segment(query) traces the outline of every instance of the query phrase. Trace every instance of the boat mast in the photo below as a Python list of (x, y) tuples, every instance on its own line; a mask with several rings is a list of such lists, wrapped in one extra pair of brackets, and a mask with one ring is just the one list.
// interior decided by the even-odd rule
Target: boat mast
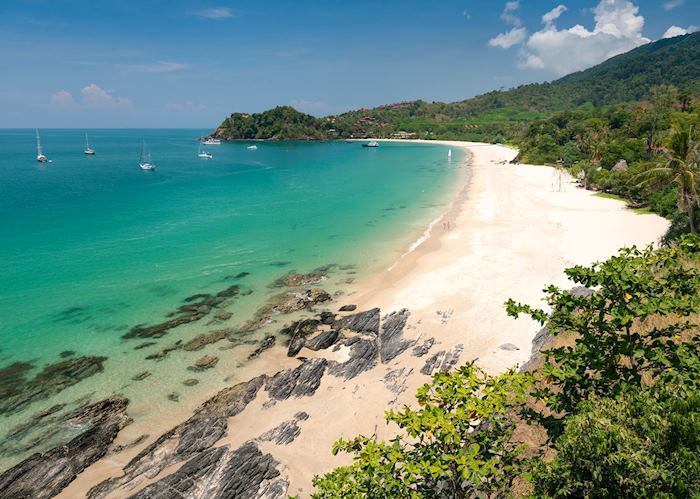
[(37, 150), (37, 156), (42, 156), (42, 149), (41, 147), (39, 133), (37, 127), (36, 132)]

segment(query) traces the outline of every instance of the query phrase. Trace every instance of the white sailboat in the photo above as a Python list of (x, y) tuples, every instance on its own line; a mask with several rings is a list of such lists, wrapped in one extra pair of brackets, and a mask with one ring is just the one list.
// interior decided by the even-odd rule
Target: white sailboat
[(377, 141), (376, 141), (373, 140), (369, 142), (365, 144), (362, 144), (362, 147), (368, 147), (372, 148), (379, 147), (379, 145)]
[(84, 154), (87, 155), (95, 155), (95, 150), (90, 147), (87, 132), (85, 135), (86, 143), (86, 147), (84, 151)]
[(36, 130), (37, 153), (37, 158), (36, 158), (38, 162), (43, 163), (48, 162), (48, 158), (43, 154), (39, 136), (38, 127)]
[(252, 145), (247, 147), (248, 150), (257, 150), (257, 145)]
[(142, 170), (155, 170), (155, 165), (151, 162), (151, 158), (150, 153), (147, 149), (144, 141), (143, 140), (142, 145), (141, 157), (139, 165)]
[(198, 154), (198, 158), (203, 159), (212, 159), (213, 155), (205, 150), (202, 150), (202, 143), (200, 140), (199, 145)]

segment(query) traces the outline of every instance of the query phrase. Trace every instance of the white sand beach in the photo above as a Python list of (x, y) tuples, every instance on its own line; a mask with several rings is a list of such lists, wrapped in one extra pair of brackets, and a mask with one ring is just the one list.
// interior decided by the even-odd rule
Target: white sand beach
[[(442, 142), (454, 148), (465, 148), (471, 153), (465, 184), (441, 220), (434, 224), (428, 238), (384, 272), (358, 284), (356, 292), (332, 306), (354, 303), (360, 311), (379, 306), (384, 314), (407, 307), (411, 314), (405, 332), (406, 339), (436, 339), (428, 355), (416, 358), (410, 350), (348, 381), (327, 374), (314, 396), (291, 399), (263, 408), (268, 396), (264, 391), (238, 415), (230, 419), (228, 433), (216, 445), (230, 444), (233, 448), (291, 418), (300, 410), (310, 417), (298, 423), (302, 433), (286, 446), (260, 441), (259, 448), (273, 454), (290, 483), (288, 493), (309, 497), (312, 477), (349, 461), (347, 456), (330, 456), (331, 444), (340, 436), (350, 437), (358, 434), (386, 436), (392, 431), (383, 421), (384, 410), (411, 402), (416, 388), (430, 379), (420, 371), (429, 355), (461, 345), (460, 362), (475, 360), (492, 374), (527, 361), (531, 352), (531, 342), (539, 327), (528, 319), (513, 320), (506, 315), (503, 304), (509, 298), (539, 305), (542, 287), (550, 283), (569, 287), (562, 271), (573, 264), (586, 264), (609, 257), (621, 247), (634, 244), (642, 246), (657, 242), (669, 223), (657, 215), (637, 214), (618, 201), (601, 198), (576, 186), (569, 177), (563, 179), (559, 190), (559, 178), (552, 167), (508, 164), (518, 152), (505, 146), (460, 142)], [(63, 491), (60, 497), (78, 497), (106, 477), (118, 475), (121, 467), (143, 447), (116, 454), (92, 466)], [(298, 365), (298, 359), (288, 358), (280, 348), (264, 354), (271, 372)], [(343, 352), (302, 350), (303, 356), (342, 356)], [(139, 488), (174, 471), (172, 467), (140, 484)], [(389, 383), (383, 377), (392, 370), (398, 379)], [(137, 488), (110, 495), (116, 497), (135, 492)]]

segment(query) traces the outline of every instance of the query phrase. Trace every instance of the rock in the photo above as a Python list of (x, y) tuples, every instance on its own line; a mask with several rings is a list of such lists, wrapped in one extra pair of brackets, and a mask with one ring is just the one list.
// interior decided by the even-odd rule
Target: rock
[(333, 313), (328, 311), (323, 311), (318, 315), (320, 323), (324, 325), (333, 325), (333, 324), (335, 320), (336, 314)]
[(304, 291), (291, 291), (278, 295), (272, 299), (271, 303), (265, 306), (258, 311), (258, 316), (265, 316), (271, 314), (286, 314), (306, 309), (314, 305), (331, 300), (331, 296), (325, 291), (321, 289), (308, 289)]
[(185, 343), (183, 347), (184, 351), (194, 351), (202, 349), (206, 345), (215, 343), (228, 337), (228, 331), (224, 330), (212, 331), (214, 332), (200, 334), (194, 338)]
[(155, 342), (144, 342), (134, 347), (134, 350), (138, 350), (149, 347), (150, 346), (158, 344)]
[(181, 341), (179, 341), (174, 344), (170, 346), (165, 348), (159, 352), (146, 356), (145, 359), (150, 360), (157, 360), (159, 361), (163, 359), (171, 352), (179, 349), (181, 345)]
[[(241, 412), (255, 397), (267, 378), (266, 376), (260, 376), (248, 381), (222, 390), (213, 397), (203, 403), (190, 418), (162, 435), (133, 458), (124, 468), (121, 476), (108, 479), (93, 487), (88, 493), (89, 499), (101, 498), (120, 490), (116, 495), (123, 496), (144, 478), (157, 476), (162, 470), (177, 463), (186, 461), (196, 455), (193, 461), (204, 455), (208, 455), (213, 451), (225, 453), (211, 448), (226, 432), (229, 418)], [(175, 474), (185, 469), (184, 465)], [(147, 494), (138, 497), (149, 497)]]
[(66, 358), (71, 357), (74, 355), (75, 355), (75, 351), (69, 350), (65, 350), (67, 351), (63, 351), (58, 355), (62, 358)]
[(215, 318), (219, 320), (227, 320), (233, 316), (234, 315), (230, 312), (226, 311), (220, 311), (215, 314)]
[(326, 359), (322, 358), (304, 360), (297, 368), (280, 371), (267, 381), (265, 388), (271, 399), (280, 400), (284, 400), (291, 397), (298, 398), (305, 396), (310, 396), (314, 394), (318, 388), (328, 363)]
[(339, 330), (346, 329), (352, 331), (362, 333), (371, 333), (378, 334), (379, 330), (380, 316), (380, 308), (373, 308), (373, 309), (366, 311), (342, 317), (335, 320), (334, 327)]
[(168, 400), (175, 402), (179, 402), (179, 394), (175, 392), (173, 392), (167, 395)]
[(361, 373), (374, 367), (378, 356), (378, 347), (375, 339), (363, 338), (355, 335), (355, 337), (343, 340), (337, 343), (338, 346), (343, 346), (350, 347), (350, 358), (346, 361), (342, 363), (332, 362), (329, 368), (329, 372), (333, 375), (347, 379), (351, 379)]
[(621, 159), (614, 165), (611, 171), (614, 172), (626, 172), (629, 168), (627, 163), (625, 159)]
[(262, 352), (272, 347), (276, 342), (276, 336), (267, 336), (255, 350), (248, 356), (248, 360), (258, 357)]
[(520, 349), (515, 345), (511, 343), (506, 343), (499, 346), (499, 349), (507, 351), (516, 351)]
[(390, 361), (410, 347), (415, 343), (403, 339), (403, 331), (410, 313), (407, 309), (403, 309), (397, 312), (393, 312), (386, 317), (383, 322), (381, 333), (379, 337), (379, 349), (381, 362), (386, 363)]
[(438, 352), (431, 357), (427, 359), (423, 368), (421, 368), (421, 374), (430, 375), (440, 371), (448, 371), (456, 365), (462, 352), (463, 348), (463, 344), (458, 344), (451, 350)]
[(104, 456), (121, 429), (132, 421), (126, 414), (127, 399), (120, 397), (113, 397), (85, 407), (73, 413), (67, 423), (73, 425), (79, 425), (87, 429), (66, 443), (43, 453), (36, 453), (0, 475), (0, 498), (22, 498), (43, 499), (55, 496), (73, 481), (79, 473)]
[(263, 454), (254, 443), (248, 442), (232, 452), (228, 451), (228, 446), (220, 447), (208, 450), (191, 459), (178, 470), (162, 479), (146, 487), (130, 497), (134, 499), (190, 498), (195, 499), (282, 499), (286, 497), (288, 485), (286, 481), (279, 478), (278, 464), (270, 454)]
[(143, 371), (133, 376), (131, 379), (135, 381), (141, 381), (145, 379), (150, 376), (151, 376), (152, 373), (148, 371)]
[(324, 331), (311, 338), (306, 339), (305, 343), (305, 347), (315, 351), (322, 349), (327, 349), (335, 343), (339, 337), (339, 332), (335, 330), (327, 330), (329, 331)]
[(110, 454), (116, 454), (136, 447), (143, 443), (148, 439), (148, 435), (142, 434), (127, 444), (114, 446), (110, 451)]
[(392, 370), (385, 374), (384, 381), (391, 392), (397, 395), (403, 393), (406, 389), (406, 378), (413, 372), (412, 368), (405, 367), (403, 368), (399, 368)]
[(308, 274), (298, 274), (292, 273), (285, 276), (274, 284), (276, 286), (298, 287), (303, 286), (307, 286), (319, 284), (327, 279), (327, 274), (320, 272), (313, 272)]
[(83, 380), (103, 371), (103, 364), (107, 357), (78, 357), (47, 365), (29, 381), (24, 378), (31, 365), (27, 363), (16, 362), (0, 371), (0, 414), (6, 414), (18, 411), (35, 401), (45, 399), (53, 396), (65, 389), (78, 383)]
[(290, 326), (283, 328), (280, 332), (281, 335), (288, 336), (290, 339), (287, 355), (290, 357), (296, 356), (305, 345), (306, 337), (314, 333), (320, 324), (320, 321), (315, 319), (303, 319), (293, 322)]
[(189, 370), (196, 371), (201, 371), (212, 368), (218, 363), (219, 359), (218, 357), (211, 355), (205, 355), (197, 360), (194, 366), (187, 367)]
[(341, 307), (339, 309), (340, 312), (346, 312), (353, 311), (357, 309), (357, 305), (352, 304), (348, 304)]
[(307, 420), (309, 417), (306, 412), (300, 412), (295, 415), (294, 419), (286, 421), (276, 427), (261, 435), (257, 440), (274, 442), (277, 445), (287, 445), (296, 439), (300, 435), (301, 430), (297, 423), (302, 420)]
[(182, 382), (183, 384), (184, 385), (189, 387), (197, 385), (199, 382), (199, 380), (195, 378), (191, 378), (187, 379)]
[(412, 354), (417, 357), (421, 357), (425, 355), (431, 349), (435, 342), (435, 339), (431, 337), (423, 342), (422, 344), (413, 348)]

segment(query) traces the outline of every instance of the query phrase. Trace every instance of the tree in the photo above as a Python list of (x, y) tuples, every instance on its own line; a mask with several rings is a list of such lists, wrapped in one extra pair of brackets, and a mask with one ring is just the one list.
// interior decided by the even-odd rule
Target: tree
[(696, 234), (697, 230), (695, 223), (695, 207), (700, 204), (700, 194), (698, 188), (698, 184), (700, 173), (700, 143), (695, 137), (693, 125), (675, 125), (671, 134), (667, 156), (662, 166), (653, 167), (644, 172), (642, 184), (647, 183), (654, 183), (663, 187), (672, 183), (676, 184), (678, 188), (678, 207), (687, 215), (691, 232)]
[(508, 314), (517, 318), (523, 312), (547, 327), (549, 333), (556, 336), (566, 334), (574, 338), (574, 346), (562, 346), (542, 351), (546, 361), (540, 372), (541, 380), (531, 395), (546, 404), (547, 412), (526, 411), (547, 428), (553, 438), (561, 433), (563, 417), (575, 412), (579, 402), (590, 396), (615, 397), (629, 386), (644, 386), (652, 380), (695, 381), (700, 375), (700, 334), (685, 334), (694, 327), (687, 318), (700, 310), (700, 272), (685, 263), (686, 256), (700, 252), (700, 239), (694, 236), (684, 238), (675, 246), (658, 250), (629, 248), (622, 249), (618, 255), (590, 267), (576, 266), (565, 271), (571, 281), (587, 289), (567, 291), (552, 285), (544, 289), (551, 313), (509, 300), (506, 304)]
[(385, 420), (397, 424), (401, 431), (398, 436), (388, 442), (379, 441), (374, 437), (357, 437), (351, 440), (340, 440), (333, 446), (333, 454), (342, 451), (355, 454), (353, 464), (314, 478), (314, 499), (359, 498), (423, 499), (483, 497), (504, 497), (526, 463), (521, 457), (522, 447), (512, 440), (514, 424), (507, 414), (525, 401), (530, 385), (530, 376), (509, 371), (496, 377), (490, 377), (471, 362), (454, 373), (441, 372), (434, 375), (432, 383), (424, 385), (416, 394), (420, 409), (416, 410), (406, 406), (400, 412), (388, 411)]

